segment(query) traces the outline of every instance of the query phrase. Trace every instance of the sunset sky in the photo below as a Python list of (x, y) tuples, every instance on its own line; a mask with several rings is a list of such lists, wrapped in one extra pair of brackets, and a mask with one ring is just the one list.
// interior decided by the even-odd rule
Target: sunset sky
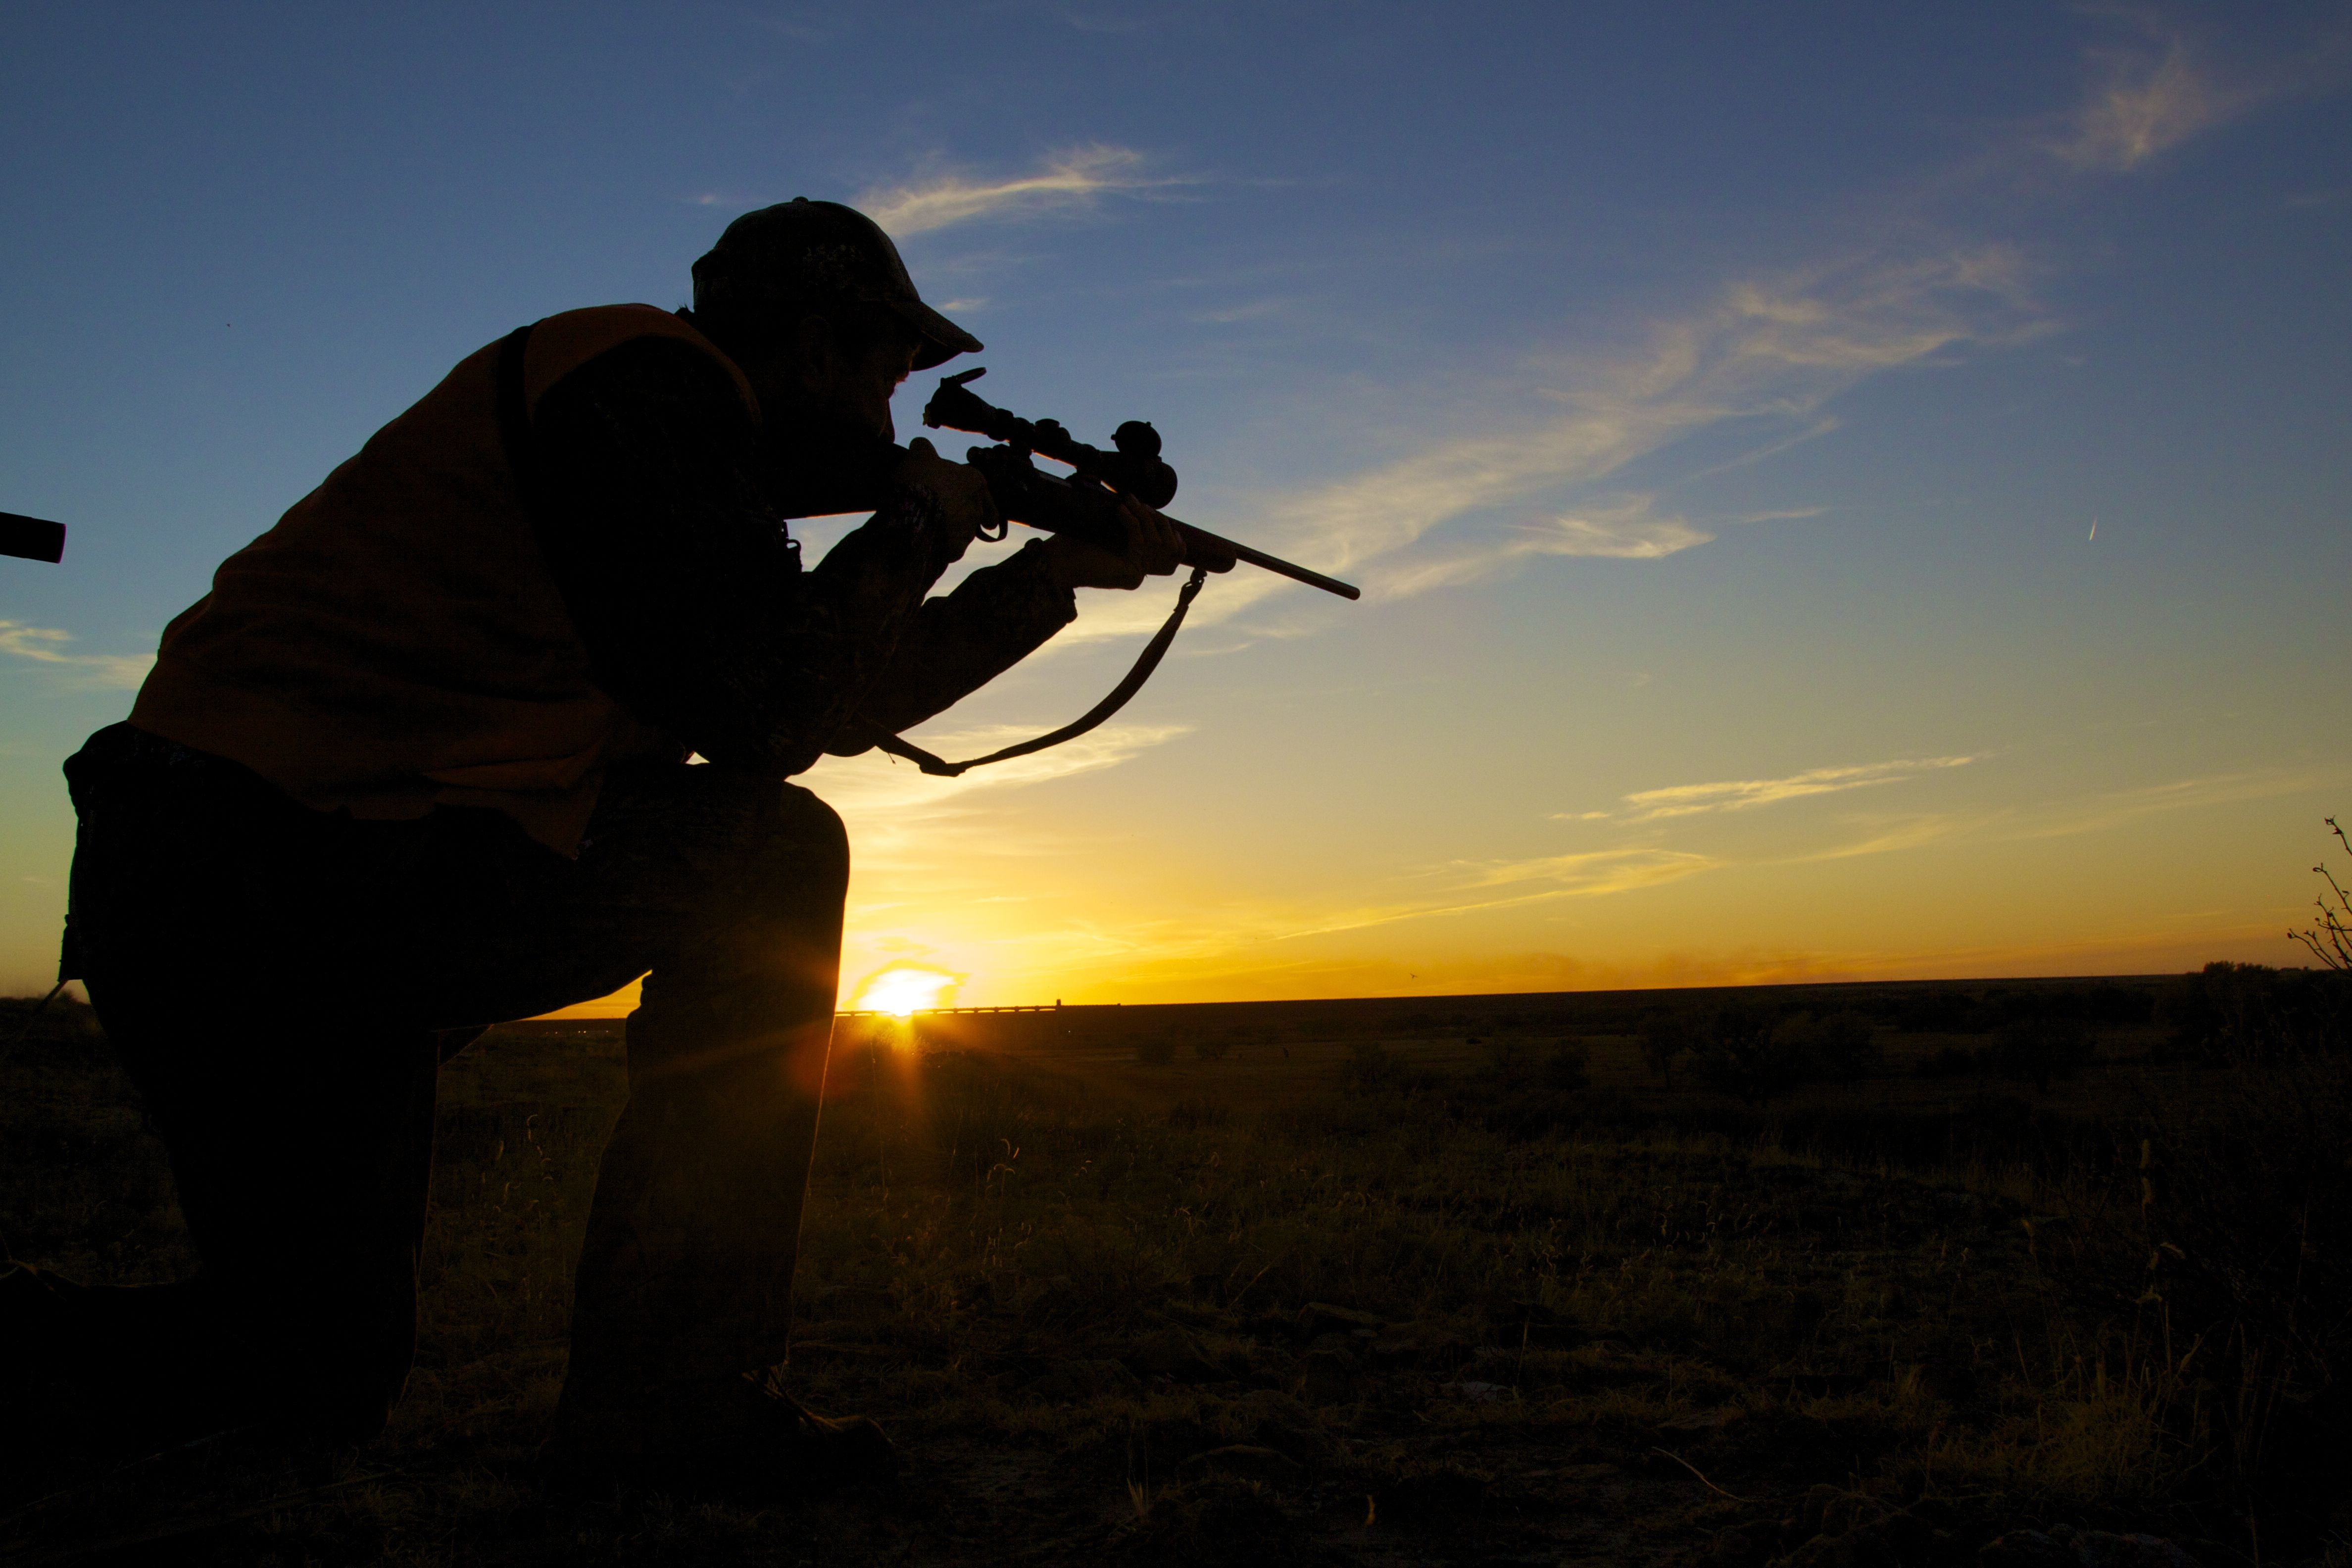
[[(1352, 605), (1245, 569), (1213, 581), (1161, 673), (1114, 723), (1076, 744), (948, 783), (871, 754), (804, 777), (850, 819), (856, 853), (845, 1001), (893, 966), (932, 973), (956, 1003), (1129, 1002), (2182, 969), (2216, 957), (2291, 963), (2331, 813), (2351, 813), (2352, 6), (1398, 5), (0, 5), (0, 507), (70, 525), (63, 566), (0, 559), (0, 993), (47, 989), (73, 834), (58, 764), (91, 729), (121, 718), (164, 622), (204, 592), (211, 571), (473, 349), (530, 319), (602, 301), (685, 302), (688, 265), (737, 212), (800, 195), (856, 203), (897, 236), (923, 293), (987, 342), (988, 397), (1101, 443), (1122, 419), (1152, 419), (1183, 479), (1171, 512), (1362, 584)], [(916, 738), (958, 756), (1065, 722), (1109, 688), (1175, 592), (1164, 580), (1133, 595), (1087, 593), (1075, 628)], [(935, 380), (919, 375), (897, 405), (903, 439)], [(809, 526), (812, 554), (854, 519)]]

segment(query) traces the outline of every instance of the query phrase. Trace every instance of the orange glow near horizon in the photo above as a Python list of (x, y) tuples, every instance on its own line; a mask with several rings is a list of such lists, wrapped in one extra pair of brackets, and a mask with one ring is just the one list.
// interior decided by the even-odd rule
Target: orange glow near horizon
[(850, 1010), (878, 1012), (906, 1017), (918, 1011), (946, 1005), (965, 976), (932, 968), (901, 963), (890, 965), (869, 976), (860, 988)]
[[(2291, 965), (2305, 959), (2284, 937), (2305, 916), (2325, 785), (2169, 792), (2069, 808), (1966, 811), (1967, 800), (1924, 797), (1968, 783), (1968, 768), (1942, 768), (1904, 784), (1942, 833), (1879, 831), (1857, 846), (1837, 795), (1645, 824), (1629, 850), (1584, 823), (1538, 827), (1571, 848), (1530, 859), (1433, 860), (1402, 868), (1360, 861), (1288, 868), (1263, 844), (1220, 850), (1214, 838), (1136, 837), (1129, 825), (1149, 813), (1114, 798), (1126, 781), (1108, 767), (1032, 808), (1026, 788), (963, 786), (847, 759), (822, 780), (860, 847), (843, 951), (844, 1007), (904, 1016), (934, 1006), (1254, 1002), (1354, 996), (1453, 995), (1788, 984), (2182, 973), (2216, 959)], [(569, 1017), (613, 1016), (634, 1005), (635, 987), (562, 1010)], [(2174, 854), (2147, 856), (2143, 830), (2160, 809)], [(1620, 876), (1625, 866), (1669, 868), (1673, 876)]]
[[(1077, 1005), (1276, 1001), (1341, 997), (1485, 994), (1911, 980), (1976, 980), (2188, 972), (2214, 958), (2292, 964), (2296, 953), (2279, 954), (2275, 928), (2250, 924), (2172, 934), (2117, 933), (2106, 939), (2032, 945), (1956, 944), (1946, 951), (1695, 951), (1580, 960), (1556, 952), (1507, 952), (1405, 963), (1371, 955), (1297, 966), (1256, 965), (1230, 958), (1200, 966), (1157, 963), (1108, 974), (1093, 965), (1037, 963), (998, 975), (949, 973), (892, 960), (868, 976), (847, 1007), (904, 1016), (971, 993), (979, 1005), (1041, 1005), (1060, 998)], [(636, 1003), (634, 984), (613, 994), (562, 1009), (549, 1017), (586, 1019), (624, 1017)]]

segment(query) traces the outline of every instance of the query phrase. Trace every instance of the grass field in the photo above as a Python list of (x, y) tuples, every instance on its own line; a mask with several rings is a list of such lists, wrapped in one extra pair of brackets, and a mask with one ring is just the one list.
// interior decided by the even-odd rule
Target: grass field
[[(156, 1560), (230, 1563), (1970, 1563), (2002, 1532), (2056, 1525), (2163, 1534), (2207, 1562), (2352, 1562), (2342, 1389), (2352, 1195), (2344, 1056), (2319, 1049), (2173, 1052), (2180, 1011), (2074, 1028), (2091, 1061), (2041, 1086), (1999, 1052), (2044, 1037), (1980, 1031), (1996, 1002), (1958, 987), (1885, 988), (1679, 999), (1699, 1043), (1663, 1079), (1654, 998), (1574, 998), (1112, 1010), (842, 1026), (797, 1289), (793, 1386), (814, 1408), (878, 1416), (907, 1460), (901, 1492), (754, 1512), (624, 1490), (580, 1497), (535, 1465), (562, 1371), (568, 1288), (598, 1148), (620, 1105), (622, 1047), (614, 1031), (499, 1030), (445, 1069), (418, 1365), (391, 1432), (358, 1454), (294, 1458), (221, 1444), (1, 1506), (0, 1549), (31, 1560), (113, 1541)], [(86, 1013), (49, 1016), (7, 1062), (0, 1221), (14, 1253), (89, 1279), (152, 1279), (191, 1268), (160, 1152)], [(1709, 1005), (1864, 1017), (1868, 1057), (1832, 1081), (1763, 1080), (1706, 1044)]]

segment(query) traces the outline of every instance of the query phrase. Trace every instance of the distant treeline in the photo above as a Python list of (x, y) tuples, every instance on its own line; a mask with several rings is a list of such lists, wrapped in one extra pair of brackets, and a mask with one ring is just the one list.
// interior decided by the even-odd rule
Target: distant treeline
[(1980, 991), (1940, 991), (1886, 998), (1874, 1011), (1888, 1026), (1913, 1033), (1991, 1033), (2019, 1023), (2062, 1020), (2091, 1026), (2131, 1026), (2149, 1023), (2161, 1004), (2159, 991), (2150, 986), (2102, 983), (2060, 988), (2015, 989), (1993, 984)]
[(1707, 1016), (1725, 1010), (1762, 1013), (1775, 1020), (1802, 1013), (1822, 1017), (1851, 1015), (1866, 1020), (1873, 1028), (1918, 1034), (1990, 1034), (2018, 1023), (2065, 1020), (2097, 1027), (2144, 1026), (2156, 1019), (2179, 980), (2124, 980), (2062, 984), (1963, 984), (1888, 987), (1775, 987), (1585, 995), (1563, 994), (1557, 1014), (1416, 1010), (1388, 1019), (1391, 1026), (1408, 1033), (1442, 1032), (1451, 1029), (1548, 1029), (1564, 1024), (1589, 1034), (1629, 1036), (1644, 1034), (1661, 1015)]
[[(2310, 1053), (2334, 1053), (2352, 1037), (2352, 975), (2219, 963), (2177, 979), (1886, 988), (1761, 988), (1612, 996), (1579, 1006), (1567, 998), (1556, 1014), (1420, 1010), (1391, 1016), (1389, 1027), (1407, 1035), (1461, 1031), (1475, 1045), (1484, 1040), (1499, 1070), (1513, 1059), (1512, 1037), (1547, 1034), (1559, 1043), (1544, 1058), (1550, 1088), (1564, 1089), (1581, 1076), (1580, 1036), (1632, 1037), (1651, 1072), (1664, 1082), (1687, 1081), (1756, 1104), (1811, 1084), (1848, 1082), (1885, 1074), (1887, 1037), (1958, 1037), (1910, 1059), (1901, 1070), (1918, 1077), (1991, 1079), (2047, 1089), (2081, 1073), (2099, 1058), (2099, 1041), (2117, 1037), (2131, 1057), (2201, 1065), (2274, 1062)], [(1410, 1078), (1402, 1062), (1368, 1045), (1342, 1075), (1349, 1088), (1368, 1089)]]
[[(1659, 1079), (1703, 1085), (1755, 1102), (1801, 1086), (1885, 1075), (1987, 1079), (2046, 1086), (2076, 1076), (2101, 1053), (2210, 1066), (2336, 1049), (2352, 1019), (2352, 975), (2221, 963), (2185, 976), (2081, 980), (1828, 984), (1447, 998), (1114, 1007), (853, 1021), (851, 1027), (933, 1050), (985, 1047), (1128, 1047), (1149, 1066), (1189, 1058), (1210, 1063), (1295, 1041), (1382, 1041), (1449, 1037), (1486, 1049), (1515, 1072), (1559, 1058), (1555, 1076), (1569, 1074), (1560, 1047), (1590, 1038), (1633, 1039)], [(1385, 1070), (1370, 1057), (1349, 1080), (1383, 1081)]]
[(1877, 1031), (1990, 1037), (1980, 1045), (1947, 1044), (1917, 1062), (1912, 1070), (1925, 1077), (1992, 1077), (2047, 1088), (2079, 1073), (2095, 1059), (2098, 1029), (2158, 1030), (2144, 1054), (2153, 1059), (2210, 1065), (2274, 1062), (2307, 1053), (2336, 1053), (2352, 1037), (2352, 976), (2333, 971), (2277, 970), (2259, 965), (2215, 962), (2200, 972), (2158, 986), (2106, 983), (2062, 987), (1958, 989), (1877, 998), (1865, 996), (1836, 1013), (1818, 1013), (1800, 999), (1776, 1005), (1756, 997), (1658, 1004), (1642, 1017), (1636, 1034), (1652, 1071), (1669, 1080), (1684, 1067), (1707, 1086), (1754, 1101), (1807, 1084), (1869, 1077), (1884, 1068)]
[(2334, 1054), (2352, 1043), (2352, 973), (2333, 970), (2276, 970), (2259, 965), (2215, 963), (2169, 987), (2161, 994), (2158, 1018), (2168, 1030), (2157, 1054), (2168, 1058), (2211, 1064), (2240, 1062), (2273, 1063), (2315, 1053)]

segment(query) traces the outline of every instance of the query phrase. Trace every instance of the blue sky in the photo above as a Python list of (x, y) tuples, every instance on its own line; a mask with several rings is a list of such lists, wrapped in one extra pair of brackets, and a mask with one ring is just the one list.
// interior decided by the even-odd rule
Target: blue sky
[[(2222, 956), (2284, 961), (2326, 815), (2352, 803), (2342, 708), (2352, 323), (2352, 8), (1067, 5), (929, 6), (0, 6), (0, 506), (70, 524), (65, 565), (0, 564), (0, 989), (38, 985), (61, 907), (71, 822), (56, 764), (127, 706), (142, 658), (212, 570), (470, 350), (530, 318), (607, 300), (684, 302), (687, 266), (737, 211), (798, 195), (858, 202), (897, 233), (920, 287), (986, 341), (991, 398), (1100, 439), (1122, 418), (1152, 418), (1185, 480), (1173, 512), (1362, 582), (1353, 606), (1240, 574), (1216, 581), (1155, 685), (1088, 742), (950, 787), (868, 757), (812, 776), (856, 829), (850, 980), (898, 963), (955, 980), (962, 1001), (1341, 994), (1809, 976), (2158, 970)], [(950, 751), (1058, 724), (1109, 684), (1171, 590), (1096, 599), (1056, 647), (924, 732)]]

